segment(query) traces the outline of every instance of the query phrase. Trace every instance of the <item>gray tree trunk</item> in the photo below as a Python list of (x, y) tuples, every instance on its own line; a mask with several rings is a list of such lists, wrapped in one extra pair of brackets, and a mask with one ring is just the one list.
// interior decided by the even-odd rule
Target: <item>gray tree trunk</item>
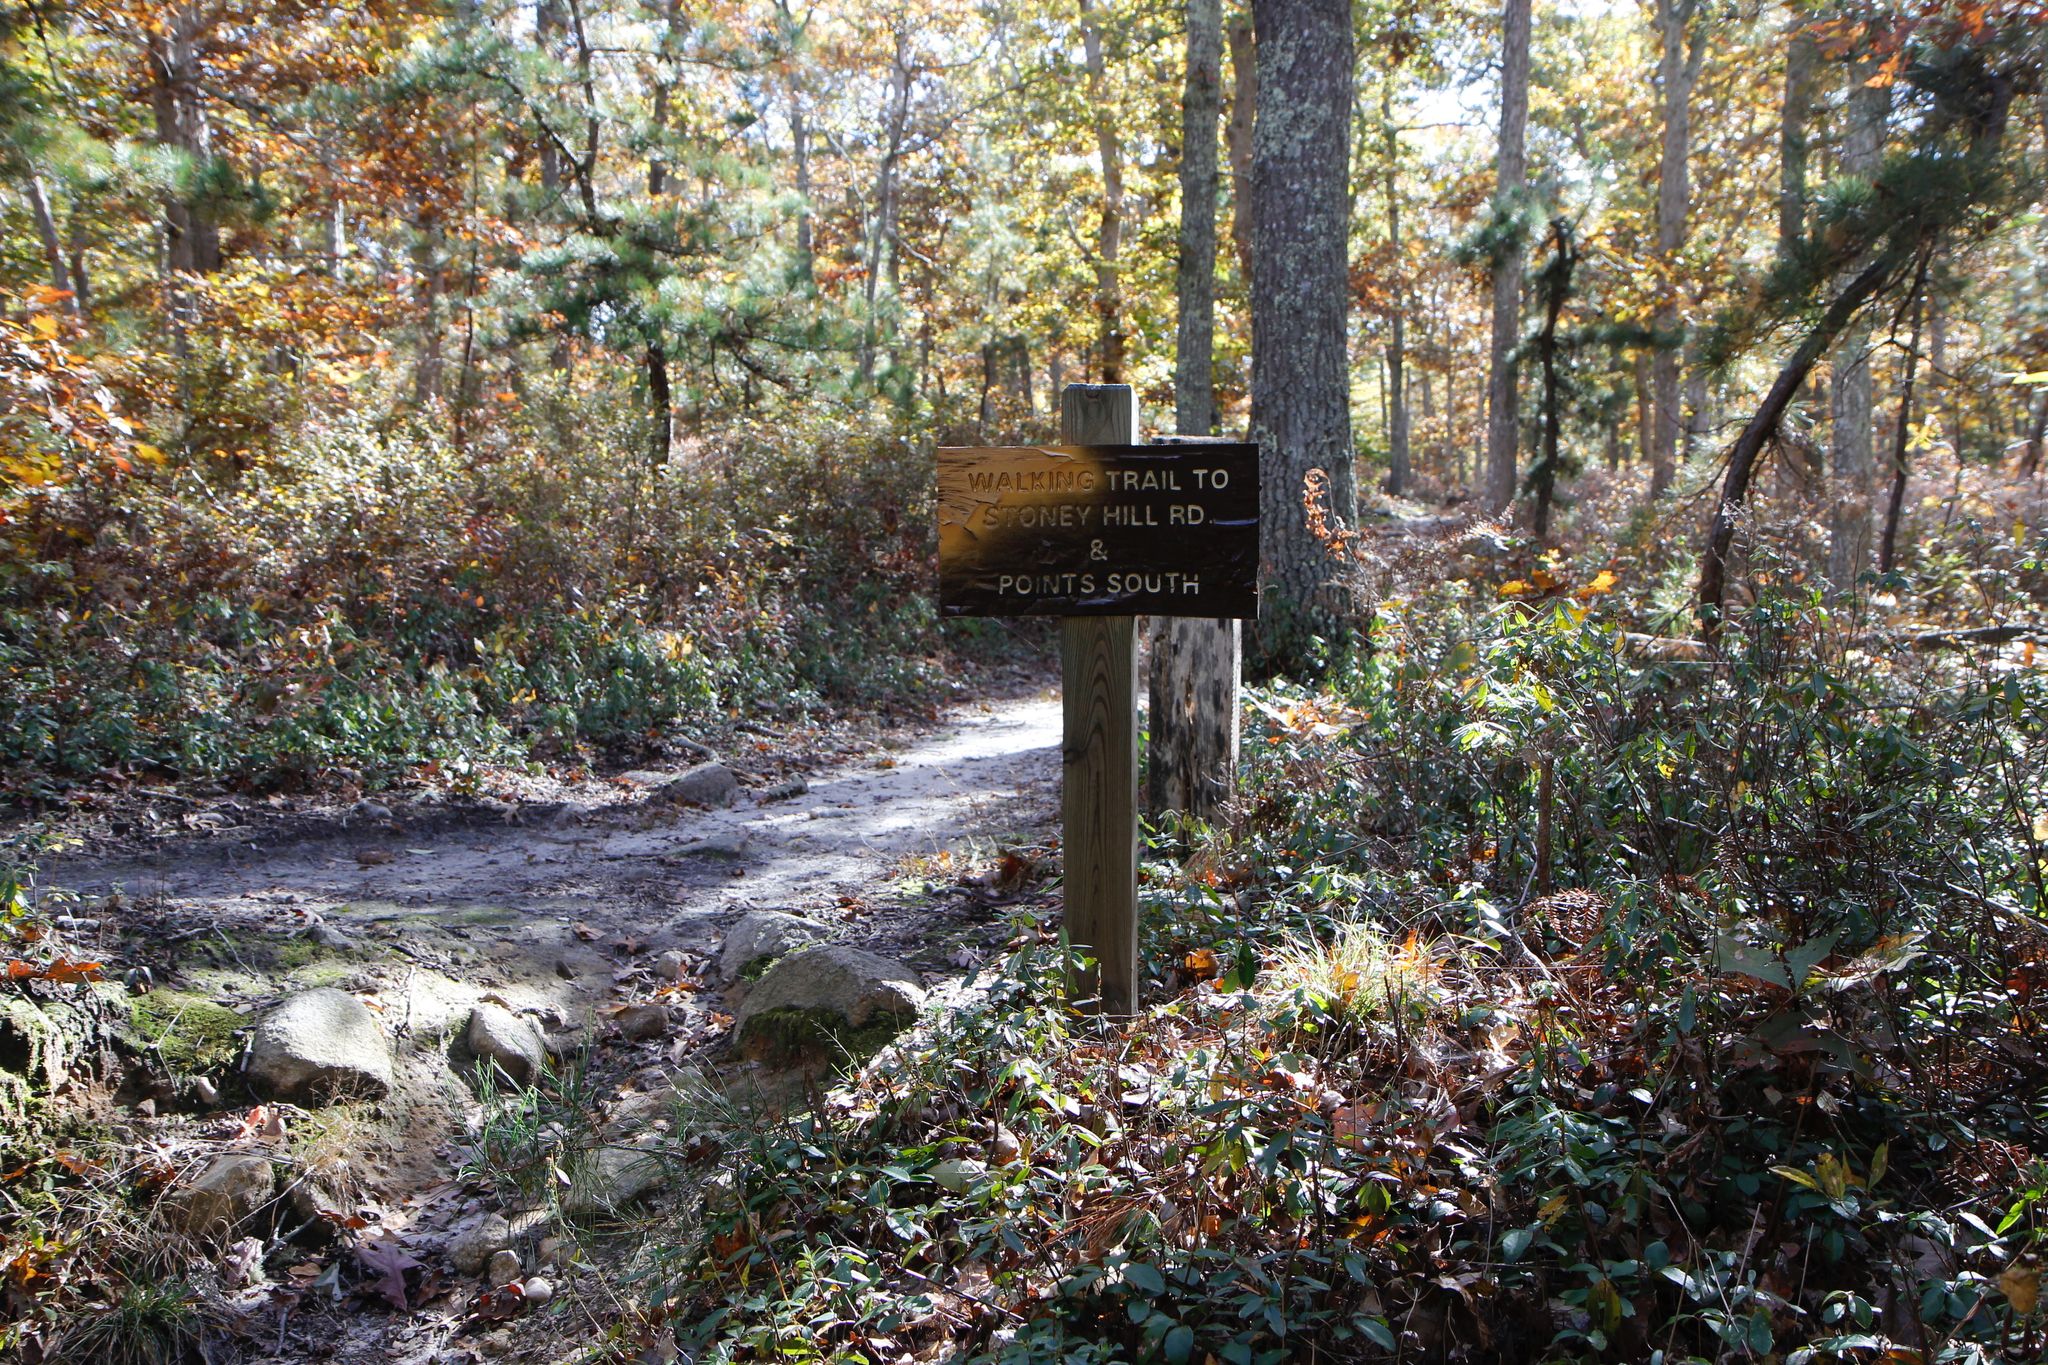
[(75, 289), (51, 208), (40, 176), (30, 170), (26, 177), (27, 195), (38, 237), (42, 246), (53, 290), (71, 295), (65, 306), (74, 317), (80, 313), (79, 291)]
[(1095, 304), (1099, 322), (1102, 383), (1122, 383), (1126, 340), (1122, 317), (1120, 254), (1124, 209), (1121, 136), (1109, 87), (1095, 0), (1079, 0), (1086, 67), (1103, 185), (1103, 193), (1098, 230), (1096, 267), (1097, 281)]
[(801, 280), (808, 286), (815, 283), (815, 260), (814, 232), (811, 202), (813, 190), (810, 160), (810, 132), (805, 108), (800, 94), (793, 81), (790, 88), (791, 107), (790, 115), (796, 187), (800, 202), (796, 230), (798, 265)]
[[(1873, 433), (1872, 424), (1873, 388), (1870, 360), (1872, 332), (1869, 322), (1860, 319), (1845, 331), (1835, 352), (1829, 494), (1829, 549), (1825, 578), (1835, 593), (1848, 594), (1872, 563)], [(1876, 63), (1865, 60), (1850, 66), (1840, 170), (1847, 175), (1869, 179), (1879, 170), (1890, 103), (1890, 87), (1867, 84)]]
[(1817, 42), (1801, 22), (1788, 45), (1781, 115), (1780, 142), (1779, 253), (1786, 256), (1804, 236), (1809, 148), (1809, 127), (1818, 58)]
[[(198, 93), (198, 58), (196, 43), (202, 20), (195, 6), (177, 8), (162, 29), (149, 38), (149, 55), (152, 78), (151, 101), (157, 143), (181, 153), (196, 166), (211, 156), (210, 126)], [(164, 216), (168, 267), (172, 272), (206, 274), (219, 270), (221, 260), (218, 228), (210, 211), (173, 190), (164, 197)]]
[(1355, 516), (1355, 493), (1348, 393), (1348, 308), (1349, 136), (1354, 51), (1349, 0), (1253, 0), (1259, 96), (1253, 139), (1253, 341), (1251, 430), (1262, 449), (1261, 546), (1265, 590), (1258, 633), (1258, 657), (1266, 668), (1295, 671), (1312, 662), (1312, 636), (1335, 639), (1346, 623), (1331, 590), (1340, 570), (1328, 548), (1310, 534), (1303, 504), (1304, 478), (1318, 468), (1329, 476), (1330, 513), (1348, 522)]
[(1239, 263), (1240, 278), (1248, 291), (1252, 281), (1252, 137), (1257, 90), (1257, 73), (1254, 30), (1249, 22), (1241, 19), (1232, 21), (1228, 33), (1232, 81), (1232, 100), (1226, 128), (1226, 142), (1231, 173), (1233, 210), (1231, 225), (1232, 242)]
[[(1488, 374), (1485, 509), (1495, 514), (1507, 511), (1516, 493), (1519, 433), (1518, 374), (1514, 354), (1519, 344), (1523, 264), (1521, 245), (1516, 241), (1494, 264), (1492, 274), (1492, 320)], [(1531, 16), (1531, 0), (1505, 0), (1502, 33), (1501, 119), (1495, 201), (1501, 213), (1513, 211), (1526, 184), (1526, 146)]]
[(1407, 303), (1402, 245), (1398, 175), (1399, 137), (1393, 118), (1391, 91), (1393, 82), (1391, 72), (1381, 82), (1381, 112), (1385, 143), (1384, 187), (1387, 204), (1389, 240), (1394, 272), (1391, 336), (1387, 352), (1389, 403), (1389, 471), (1385, 489), (1394, 496), (1405, 494), (1411, 482), (1410, 419), (1405, 382), (1406, 361), (1405, 318)]
[(443, 389), (443, 261), (441, 255), (441, 233), (438, 225), (418, 227), (413, 245), (413, 261), (420, 305), (419, 350), (415, 363), (413, 389), (413, 404), (423, 407), (438, 399)]
[(858, 358), (859, 377), (863, 386), (872, 382), (879, 339), (879, 321), (876, 315), (885, 249), (893, 256), (896, 215), (896, 171), (907, 129), (911, 73), (909, 61), (910, 32), (906, 21), (898, 20), (891, 71), (889, 105), (885, 112), (884, 153), (877, 175), (876, 206), (869, 233), (865, 262), (863, 335)]
[[(1656, 207), (1657, 251), (1667, 276), (1653, 324), (1667, 340), (1676, 336), (1682, 325), (1675, 284), (1669, 281), (1686, 238), (1689, 207), (1690, 96), (1705, 49), (1697, 34), (1691, 33), (1698, 0), (1657, 0), (1655, 17), (1659, 38), (1658, 82), (1662, 108), (1659, 187)], [(1651, 363), (1651, 496), (1653, 500), (1670, 488), (1675, 472), (1678, 439), (1684, 424), (1681, 409), (1681, 348), (1668, 344), (1655, 351)]]
[[(1237, 759), (1241, 635), (1236, 619), (1161, 618), (1154, 632), (1150, 688), (1147, 807), (1156, 814), (1175, 809), (1211, 824), (1218, 822), (1234, 785)], [(1217, 125), (1220, 112), (1221, 0), (1188, 0), (1182, 139), (1180, 256), (1177, 271), (1176, 429), (1182, 436), (1207, 437), (1215, 426), (1212, 377), (1217, 191)]]
[(1221, 0), (1188, 0), (1186, 61), (1182, 107), (1181, 212), (1177, 272), (1176, 429), (1183, 435), (1209, 435), (1215, 427), (1212, 374), (1218, 177), (1217, 126), (1220, 113)]

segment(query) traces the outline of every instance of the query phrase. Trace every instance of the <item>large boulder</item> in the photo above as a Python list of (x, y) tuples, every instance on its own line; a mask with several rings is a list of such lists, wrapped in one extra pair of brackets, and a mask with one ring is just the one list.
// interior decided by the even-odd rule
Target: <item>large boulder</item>
[(779, 911), (752, 911), (742, 916), (724, 936), (718, 964), (720, 975), (728, 982), (756, 973), (775, 959), (830, 938), (833, 931), (827, 926)]
[(390, 1092), (393, 1072), (390, 1049), (381, 1025), (367, 1007), (349, 993), (333, 988), (319, 988), (296, 994), (265, 1016), (256, 1028), (250, 1047), (248, 1073), (254, 1084), (281, 1098), (323, 1100), (344, 1095), (380, 1097)]
[(191, 1184), (175, 1192), (165, 1205), (174, 1224), (187, 1235), (225, 1243), (245, 1222), (273, 1200), (276, 1179), (270, 1160), (250, 1153), (217, 1157)]
[(516, 1085), (524, 1086), (533, 1084), (545, 1070), (548, 1056), (545, 1039), (535, 1024), (504, 1007), (490, 1002), (480, 1002), (471, 1012), (464, 1040), (479, 1068), (493, 1068), (504, 1078)]
[(902, 964), (861, 949), (829, 944), (807, 948), (780, 959), (748, 993), (735, 1019), (734, 1035), (743, 1054), (770, 1061), (829, 1059), (838, 1053), (864, 1058), (913, 1023), (927, 996), (915, 973)]

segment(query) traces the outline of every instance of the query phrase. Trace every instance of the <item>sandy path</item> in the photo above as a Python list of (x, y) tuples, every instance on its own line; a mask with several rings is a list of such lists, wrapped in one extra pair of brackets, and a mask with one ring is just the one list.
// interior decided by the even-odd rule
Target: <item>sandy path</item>
[(515, 809), (501, 822), (409, 831), (403, 809), (391, 820), (360, 815), (273, 845), (216, 839), (127, 861), (73, 861), (51, 868), (50, 880), (95, 899), (116, 892), (151, 907), (167, 937), (191, 930), (302, 935), (316, 922), (348, 944), (394, 937), (417, 954), (443, 939), (456, 961), (477, 961), (474, 979), (522, 1007), (571, 1006), (613, 941), (631, 936), (649, 952), (712, 953), (729, 922), (748, 908), (784, 910), (844, 921), (848, 902), (872, 903), (896, 881), (907, 860), (971, 842), (1042, 833), (1055, 814), (1060, 716), (1057, 698), (1040, 697), (969, 704), (948, 714), (939, 729), (890, 751), (819, 775), (796, 797), (763, 803), (747, 792), (729, 810), (671, 809), (650, 802), (637, 790), (606, 806), (570, 806), (543, 814)]
[[(935, 982), (995, 953), (1011, 931), (985, 899), (942, 893), (1001, 844), (1042, 842), (1057, 818), (1060, 703), (1043, 693), (958, 706), (932, 730), (810, 777), (807, 791), (770, 801), (749, 790), (729, 809), (678, 808), (648, 798), (660, 778), (621, 785), (603, 802), (462, 812), (426, 807), (272, 824), (231, 812), (211, 835), (180, 837), (143, 856), (73, 859), (45, 869), (45, 884), (76, 891), (80, 930), (109, 964), (152, 968), (159, 1010), (187, 1001), (224, 1006), (248, 1020), (297, 989), (339, 985), (378, 1011), (395, 1046), (397, 1086), (387, 1099), (350, 1108), (339, 1131), (333, 1113), (292, 1111), (277, 1152), (289, 1179), (322, 1181), (344, 1208), (369, 1209), (375, 1229), (436, 1262), (451, 1231), (489, 1205), (488, 1193), (456, 1176), (480, 1108), (449, 1056), (474, 1004), (488, 997), (525, 1012), (584, 1050), (599, 1092), (594, 1122), (614, 1123), (690, 1069), (730, 1067), (718, 1046), (738, 995), (712, 969), (724, 931), (747, 909), (789, 910), (828, 923), (837, 936), (904, 961)], [(431, 1303), (399, 1315), (351, 1296), (333, 1306), (279, 1299), (261, 1310), (277, 1325), (269, 1361), (422, 1362), (445, 1358), (474, 1289), (454, 1283)], [(215, 1070), (220, 1098), (201, 1106), (186, 1078), (141, 1071), (111, 1097), (113, 1127), (197, 1170), (217, 1147), (221, 1122), (256, 1101), (229, 1066)], [(607, 1023), (609, 1009), (659, 998), (670, 1006), (672, 1026), (659, 1038), (628, 1040)], [(350, 1251), (272, 1245), (268, 1266), (325, 1265)], [(348, 1135), (317, 1172), (302, 1138), (324, 1130)], [(523, 1317), (518, 1336), (539, 1348), (567, 1316)], [(659, 963), (667, 952), (683, 953), (688, 984), (678, 989)], [(590, 1292), (605, 1292), (607, 1254), (597, 1251)]]

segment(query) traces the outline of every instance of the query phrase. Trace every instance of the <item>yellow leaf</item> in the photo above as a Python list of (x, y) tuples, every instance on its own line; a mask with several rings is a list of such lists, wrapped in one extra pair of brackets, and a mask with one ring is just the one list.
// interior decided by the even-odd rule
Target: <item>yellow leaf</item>
[(31, 325), (36, 332), (45, 339), (55, 339), (61, 331), (61, 325), (55, 317), (45, 314), (38, 314), (30, 319)]
[(1612, 570), (1602, 570), (1593, 580), (1578, 590), (1576, 595), (1582, 599), (1610, 593), (1618, 582), (1618, 576)]
[(155, 465), (161, 466), (168, 463), (168, 458), (161, 449), (147, 442), (137, 442), (133, 448), (136, 456), (146, 462)]

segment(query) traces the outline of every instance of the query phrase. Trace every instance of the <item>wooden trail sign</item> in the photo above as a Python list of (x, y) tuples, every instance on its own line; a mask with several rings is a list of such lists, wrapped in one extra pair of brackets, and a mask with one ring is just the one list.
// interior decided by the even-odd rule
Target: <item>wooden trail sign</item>
[(940, 610), (945, 615), (1062, 615), (1063, 741), (1062, 805), (1065, 912), (1069, 943), (1096, 959), (1097, 969), (1073, 983), (1110, 1015), (1129, 1015), (1137, 997), (1137, 804), (1136, 613), (1213, 618), (1257, 615), (1258, 469), (1257, 446), (1211, 442), (1138, 447), (1135, 395), (1128, 385), (1069, 385), (1062, 394), (1061, 447), (939, 450)]
[(1251, 617), (1257, 610), (1258, 448), (1240, 443), (1157, 445), (1093, 444), (938, 451), (941, 612), (946, 615), (1125, 615)]

